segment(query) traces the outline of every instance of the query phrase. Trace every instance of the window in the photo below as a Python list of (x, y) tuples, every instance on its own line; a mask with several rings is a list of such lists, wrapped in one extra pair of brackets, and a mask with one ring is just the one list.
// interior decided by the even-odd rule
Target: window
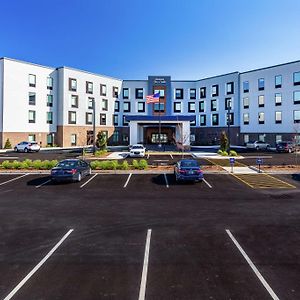
[(298, 85), (300, 85), (300, 72), (295, 72), (293, 75), (293, 81), (295, 86)]
[(206, 87), (201, 87), (200, 90), (200, 98), (203, 99), (201, 98), (206, 98)]
[(152, 108), (154, 108), (154, 112), (164, 112), (165, 108), (164, 103), (154, 103), (154, 107)]
[(294, 118), (294, 123), (300, 123), (300, 110), (296, 110), (293, 112)]
[(130, 112), (130, 102), (129, 101), (125, 101), (123, 104), (123, 111), (126, 112)]
[(217, 100), (211, 100), (211, 111), (217, 111)]
[(113, 133), (112, 137), (112, 141), (115, 143), (118, 143), (119, 139), (119, 131), (117, 130), (116, 129)]
[(126, 133), (122, 135), (122, 141), (124, 142), (128, 142), (129, 138), (128, 140), (128, 133), (127, 135)]
[(196, 126), (196, 119), (192, 119), (194, 120), (190, 121), (190, 126)]
[(138, 106), (137, 109), (138, 107), (138, 112), (145, 112), (145, 102), (138, 102)]
[(282, 135), (276, 135), (275, 138), (276, 144), (282, 141)]
[(165, 90), (163, 89), (155, 89), (154, 92), (154, 94), (159, 93), (160, 94), (160, 98), (164, 98), (165, 96)]
[(129, 89), (127, 88), (123, 88), (123, 99), (129, 99)]
[(71, 107), (74, 108), (78, 108), (78, 96), (76, 95), (71, 95)]
[(230, 82), (226, 84), (226, 93), (227, 95), (234, 94), (234, 82)]
[(53, 146), (54, 140), (54, 134), (50, 133), (51, 134), (47, 134), (47, 145), (52, 146)]
[(294, 91), (293, 96), (294, 105), (295, 104), (300, 104), (300, 91)]
[(32, 92), (29, 92), (29, 105), (35, 105), (36, 103), (36, 93)]
[(126, 116), (123, 116), (123, 126), (128, 126), (128, 123), (126, 119)]
[(52, 107), (53, 105), (53, 95), (48, 94), (47, 97), (47, 107)]
[(225, 98), (225, 110), (232, 109), (232, 99), (230, 98)]
[(47, 77), (47, 89), (52, 90), (53, 88), (53, 78), (51, 77)]
[(264, 107), (264, 95), (259, 95), (258, 98), (258, 106), (260, 107)]
[(107, 88), (106, 90), (106, 85), (102, 84), (100, 84), (100, 95), (102, 96), (106, 96)]
[(77, 80), (72, 78), (69, 78), (69, 91), (77, 91)]
[(282, 112), (280, 111), (276, 111), (275, 114), (275, 123), (277, 124), (281, 124), (282, 122)]
[(191, 133), (190, 136), (190, 140), (191, 142), (195, 142), (195, 134)]
[(199, 104), (199, 112), (204, 112), (205, 110), (205, 102), (204, 101), (200, 101)]
[(29, 110), (28, 119), (29, 119), (29, 123), (35, 123), (36, 121), (36, 112), (32, 110)]
[(275, 106), (280, 106), (282, 103), (282, 94), (280, 93), (275, 93)]
[(248, 93), (249, 91), (249, 81), (244, 81), (243, 84), (243, 91), (244, 93)]
[(248, 109), (249, 107), (249, 97), (244, 97), (243, 100), (243, 105), (244, 109)]
[(94, 98), (90, 97), (88, 99), (88, 109), (93, 109), (94, 102)]
[(120, 108), (120, 102), (119, 101), (115, 101), (114, 111), (117, 112), (119, 112)]
[(28, 137), (28, 141), (31, 142), (35, 142), (36, 140), (36, 135), (34, 134), (29, 134)]
[(100, 125), (106, 125), (106, 114), (102, 114), (101, 112), (100, 117)]
[(113, 116), (113, 124), (114, 126), (118, 126), (118, 116), (119, 115), (115, 114)]
[(93, 114), (91, 113), (86, 113), (86, 123), (87, 125), (91, 125), (93, 122)]
[(91, 94), (93, 94), (93, 83), (91, 82), (86, 81), (86, 93)]
[(175, 89), (175, 99), (183, 99), (183, 89)]
[(265, 142), (265, 139), (266, 135), (264, 134), (259, 134), (258, 136), (258, 140), (262, 142)]
[(195, 112), (195, 102), (188, 102), (188, 112), (192, 113)]
[(243, 116), (243, 123), (244, 125), (248, 125), (249, 123), (249, 113), (244, 113)]
[(119, 91), (118, 87), (113, 87), (113, 95), (111, 95), (115, 98), (118, 98), (119, 92)]
[(245, 134), (244, 137), (244, 142), (245, 144), (249, 142), (249, 134)]
[(212, 85), (211, 94), (212, 97), (218, 96), (219, 94), (219, 85)]
[(217, 114), (212, 114), (212, 125), (215, 126), (219, 125), (219, 115)]
[(226, 124), (228, 125), (228, 121), (231, 123), (229, 125), (234, 125), (234, 113), (230, 113), (228, 114), (227, 112), (226, 117)]
[(72, 124), (76, 124), (76, 112), (72, 111), (70, 111), (69, 110), (68, 119), (69, 122), (67, 123)]
[(47, 124), (53, 124), (53, 112), (47, 112), (47, 116), (46, 114), (47, 120)]
[(29, 75), (29, 86), (32, 87), (36, 87), (36, 75), (30, 74)]
[(143, 99), (144, 95), (143, 94), (143, 89), (141, 88), (136, 88), (135, 91), (135, 98), (138, 99)]
[(260, 78), (259, 80), (258, 78), (258, 90), (260, 91), (264, 90), (265, 86), (265, 82), (264, 78)]
[(196, 89), (190, 89), (190, 99), (196, 99)]
[(108, 100), (106, 99), (102, 99), (102, 110), (104, 111), (108, 111)]
[(258, 116), (258, 120), (259, 124), (264, 124), (265, 120), (265, 116), (264, 112), (259, 112)]
[(181, 112), (181, 102), (174, 102), (174, 112), (177, 113)]
[(71, 134), (71, 146), (76, 146), (77, 144), (77, 135), (75, 134)]
[(282, 75), (276, 75), (275, 78), (275, 88), (281, 88), (282, 86)]
[(206, 126), (206, 115), (200, 115), (200, 126)]

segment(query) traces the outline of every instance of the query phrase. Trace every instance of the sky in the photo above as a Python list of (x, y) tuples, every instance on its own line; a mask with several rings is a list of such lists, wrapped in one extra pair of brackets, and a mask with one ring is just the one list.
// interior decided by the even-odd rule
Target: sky
[(173, 80), (193, 80), (237, 71), (241, 72), (300, 59), (300, 0), (90, 0), (0, 0), (1, 15), (0, 22), (0, 57), (8, 57), (54, 67), (67, 66), (122, 79), (147, 79), (148, 75), (170, 75)]

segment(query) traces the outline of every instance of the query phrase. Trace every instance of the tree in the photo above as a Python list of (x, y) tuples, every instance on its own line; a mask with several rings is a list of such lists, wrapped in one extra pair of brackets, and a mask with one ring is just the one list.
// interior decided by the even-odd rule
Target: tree
[(4, 146), (5, 149), (11, 149), (12, 147), (10, 140), (7, 138), (7, 139)]
[(107, 138), (106, 134), (102, 131), (100, 131), (99, 133), (98, 131), (96, 143), (97, 147), (101, 150), (105, 150), (107, 146)]
[(228, 140), (228, 138), (225, 131), (223, 131), (221, 132), (220, 141), (220, 150), (225, 151), (227, 150), (229, 145)]

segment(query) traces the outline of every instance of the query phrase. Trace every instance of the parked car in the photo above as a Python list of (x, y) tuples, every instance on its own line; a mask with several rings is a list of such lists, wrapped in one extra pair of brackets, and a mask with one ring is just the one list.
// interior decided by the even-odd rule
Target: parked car
[(286, 152), (290, 153), (295, 152), (296, 148), (295, 145), (292, 141), (280, 141), (282, 142), (277, 143), (276, 147), (276, 151), (279, 152)]
[(17, 152), (21, 152), (19, 151), (26, 152), (38, 152), (40, 149), (40, 145), (36, 142), (28, 142), (24, 141), (19, 143), (14, 147), (14, 151)]
[(261, 150), (269, 150), (270, 146), (271, 145), (267, 143), (262, 141), (251, 141), (253, 142), (249, 142), (246, 144), (246, 148), (250, 149)]
[(79, 159), (67, 159), (59, 162), (51, 171), (51, 179), (54, 181), (75, 181), (80, 182), (83, 177), (91, 174), (91, 168), (89, 164), (89, 163)]
[(203, 173), (197, 160), (189, 159), (183, 159), (179, 161), (175, 164), (174, 171), (177, 183), (179, 181), (202, 181), (203, 179)]
[(135, 144), (130, 147), (130, 149), (129, 156), (132, 157), (143, 157), (145, 156), (146, 148), (141, 144)]

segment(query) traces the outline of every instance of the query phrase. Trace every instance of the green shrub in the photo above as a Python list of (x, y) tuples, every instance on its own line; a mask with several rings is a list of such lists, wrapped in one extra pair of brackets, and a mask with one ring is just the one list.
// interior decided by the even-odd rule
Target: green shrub
[(144, 170), (148, 168), (148, 165), (147, 160), (143, 159), (142, 158), (139, 162), (139, 169)]
[(224, 156), (228, 156), (228, 152), (227, 151), (223, 151), (221, 155)]
[(230, 150), (229, 155), (230, 156), (237, 156), (237, 152), (233, 150)]
[(217, 153), (220, 155), (222, 155), (223, 152), (220, 148)]
[(107, 154), (108, 151), (106, 150), (98, 150), (95, 152), (95, 156), (100, 157), (98, 156), (102, 156), (106, 154)]
[(128, 170), (129, 169), (129, 165), (127, 161), (123, 161), (122, 164), (119, 165), (119, 168), (122, 170)]
[(32, 167), (35, 169), (39, 169), (37, 170), (41, 169), (42, 164), (41, 160), (34, 160), (32, 163)]
[(21, 162), (14, 160), (11, 165), (11, 168), (14, 169), (21, 169)]
[(11, 162), (7, 160), (6, 160), (2, 162), (1, 167), (1, 168), (6, 169), (10, 169), (11, 167)]
[(137, 160), (133, 160), (132, 163), (133, 168), (135, 169), (139, 169), (139, 162)]
[(93, 161), (89, 163), (91, 164), (90, 165), (93, 170), (97, 169), (98, 165), (98, 161)]
[(7, 138), (6, 143), (5, 141), (4, 149), (11, 149), (12, 147), (10, 140)]

